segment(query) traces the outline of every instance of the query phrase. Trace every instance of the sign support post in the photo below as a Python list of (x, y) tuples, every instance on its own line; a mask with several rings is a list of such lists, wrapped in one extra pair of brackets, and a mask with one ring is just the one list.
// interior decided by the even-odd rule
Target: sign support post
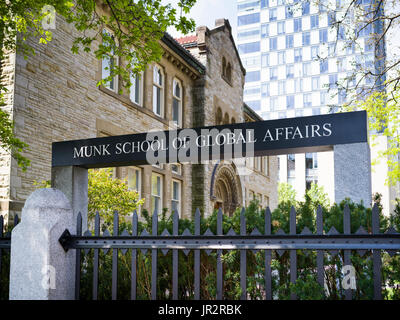
[(62, 166), (58, 167), (52, 167), (51, 178), (51, 187), (57, 189), (64, 193), (71, 204), (75, 221), (78, 214), (80, 212), (82, 216), (83, 226), (83, 230), (87, 230), (88, 200), (88, 169), (86, 168), (75, 166)]

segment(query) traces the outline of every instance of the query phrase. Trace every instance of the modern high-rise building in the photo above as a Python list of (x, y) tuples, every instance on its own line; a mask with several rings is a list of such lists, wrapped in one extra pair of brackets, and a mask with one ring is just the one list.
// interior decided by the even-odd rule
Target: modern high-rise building
[[(383, 66), (384, 60), (384, 42), (378, 49), (373, 45), (370, 36), (381, 31), (379, 23), (362, 28), (356, 43), (349, 41), (344, 27), (336, 28), (335, 21), (341, 19), (348, 0), (237, 0), (237, 38), (238, 50), (247, 73), (244, 94), (244, 101), (261, 115), (265, 120), (316, 115), (334, 112), (351, 98), (346, 92), (345, 87), (354, 87), (358, 84), (359, 89), (374, 86), (381, 90), (384, 79), (375, 79), (371, 77), (362, 78), (360, 74), (354, 76), (354, 70), (374, 70)], [(304, 195), (305, 191), (314, 181), (324, 187), (332, 202), (334, 198), (334, 178), (333, 151), (314, 154), (300, 154), (279, 156), (279, 177), (281, 182), (287, 182), (293, 185), (300, 200)], [(383, 190), (385, 172), (380, 171), (373, 173), (373, 192)], [(375, 0), (359, 0), (360, 9), (367, 8)], [(358, 14), (350, 11), (348, 19)], [(376, 179), (380, 180), (379, 186), (375, 183)]]

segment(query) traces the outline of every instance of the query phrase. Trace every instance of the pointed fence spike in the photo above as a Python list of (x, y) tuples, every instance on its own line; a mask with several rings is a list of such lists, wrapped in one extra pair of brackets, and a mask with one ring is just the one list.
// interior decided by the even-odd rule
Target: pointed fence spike
[(200, 210), (197, 208), (195, 212), (195, 233), (196, 235), (200, 235), (200, 229), (201, 215)]
[(294, 207), (294, 206), (291, 207), (290, 216), (290, 233), (291, 235), (295, 235), (296, 233), (296, 211)]
[(81, 235), (82, 231), (82, 217), (81, 212), (78, 212), (77, 219), (77, 234), (78, 236)]
[(119, 216), (117, 211), (114, 211), (113, 228), (113, 234), (114, 236), (118, 236), (119, 234)]
[(269, 207), (267, 207), (265, 211), (265, 227), (264, 231), (265, 235), (270, 235), (271, 233), (271, 212)]
[(175, 213), (173, 215), (173, 235), (176, 236), (178, 235), (179, 231), (179, 215), (177, 211), (175, 211)]
[(152, 217), (152, 235), (155, 235), (156, 236), (158, 232), (158, 215), (156, 210), (155, 209)]
[(335, 235), (339, 234), (339, 233), (333, 225), (328, 232), (328, 235)]
[(304, 235), (311, 235), (312, 233), (308, 227), (306, 226), (305, 226), (302, 231), (301, 234)]
[(242, 236), (246, 235), (246, 221), (245, 212), (245, 208), (243, 207), (241, 211), (240, 218), (240, 235)]
[(98, 228), (99, 230), (100, 226), (100, 215), (98, 211), (97, 210), (95, 217), (95, 236), (98, 236), (98, 234), (96, 234)]
[(137, 236), (138, 232), (137, 227), (138, 221), (138, 217), (136, 209), (133, 213), (132, 220), (132, 234), (133, 236)]
[(373, 234), (377, 234), (381, 233), (379, 231), (380, 227), (379, 222), (379, 208), (377, 204), (378, 203), (375, 203), (372, 209), (372, 232)]
[(222, 225), (223, 227), (222, 221), (223, 223), (223, 213), (221, 208), (219, 208), (217, 215), (217, 235), (221, 235), (223, 234)]
[(321, 205), (318, 205), (317, 212), (317, 233), (318, 235), (322, 235), (323, 233), (323, 214)]
[(19, 222), (19, 218), (17, 214), (14, 216), (14, 226), (16, 226)]
[(350, 219), (350, 209), (347, 203), (344, 208), (343, 226), (343, 233), (346, 234), (351, 234), (351, 231), (350, 226), (351, 228)]

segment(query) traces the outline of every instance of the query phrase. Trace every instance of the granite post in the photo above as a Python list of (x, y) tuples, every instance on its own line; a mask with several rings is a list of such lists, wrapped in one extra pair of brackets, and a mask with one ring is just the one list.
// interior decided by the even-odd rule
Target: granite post
[(82, 230), (87, 230), (88, 197), (88, 169), (74, 166), (67, 166), (63, 167), (53, 167), (51, 174), (51, 186), (63, 192), (71, 204), (74, 215), (75, 221), (79, 211), (82, 216)]
[(76, 225), (71, 206), (67, 198), (60, 190), (52, 189), (40, 189), (31, 194), (25, 203), (22, 213), (21, 222), (12, 230), (9, 299), (14, 300), (73, 300), (75, 292), (75, 250), (64, 251), (58, 240), (65, 229), (76, 230)]
[(365, 207), (370, 207), (372, 199), (371, 174), (371, 158), (369, 144), (367, 143), (355, 143), (351, 144), (334, 145), (334, 178), (335, 202), (339, 203), (346, 198), (348, 198), (357, 203), (363, 201)]

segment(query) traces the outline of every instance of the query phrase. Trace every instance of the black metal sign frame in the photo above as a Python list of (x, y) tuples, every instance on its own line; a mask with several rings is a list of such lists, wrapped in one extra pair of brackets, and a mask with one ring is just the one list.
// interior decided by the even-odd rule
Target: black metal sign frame
[[(175, 130), (88, 139), (52, 143), (52, 167), (69, 166), (78, 166), (88, 168), (112, 167), (150, 164), (148, 152), (153, 152), (156, 156), (160, 151), (166, 154), (159, 163), (185, 162), (179, 158), (178, 153), (187, 155), (196, 152), (196, 160), (206, 160), (200, 156), (209, 155), (209, 159), (223, 159), (248, 156), (250, 151), (256, 156), (328, 151), (333, 149), (334, 145), (368, 142), (367, 115), (365, 111), (352, 112), (254, 122)], [(227, 152), (237, 146), (241, 147), (241, 152), (231, 153)]]

